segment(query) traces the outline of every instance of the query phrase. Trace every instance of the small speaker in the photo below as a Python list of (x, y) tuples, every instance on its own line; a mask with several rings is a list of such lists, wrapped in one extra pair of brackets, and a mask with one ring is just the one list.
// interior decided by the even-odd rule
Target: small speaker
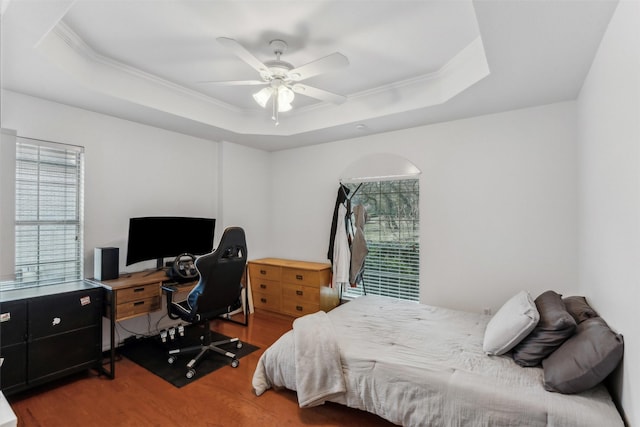
[(103, 248), (94, 248), (94, 275), (96, 280), (109, 280), (119, 278), (119, 248), (115, 247), (107, 247)]

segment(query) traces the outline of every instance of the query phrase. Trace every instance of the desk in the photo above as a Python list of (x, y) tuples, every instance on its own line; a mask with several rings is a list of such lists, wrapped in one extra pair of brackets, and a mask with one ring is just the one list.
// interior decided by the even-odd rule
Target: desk
[[(110, 367), (109, 371), (103, 370), (111, 379), (115, 378), (115, 326), (116, 322), (129, 319), (159, 311), (162, 307), (162, 284), (172, 283), (164, 270), (153, 270), (122, 274), (118, 279), (100, 281), (92, 280), (105, 289), (104, 316), (110, 319), (110, 355), (109, 359)], [(196, 281), (179, 285), (185, 289), (195, 286)]]
[(169, 280), (164, 270), (156, 270), (122, 274), (118, 279), (99, 281), (94, 282), (104, 287), (106, 292), (104, 316), (110, 319), (110, 370), (107, 374), (111, 379), (115, 378), (115, 322), (124, 320), (151, 313), (161, 309), (162, 297), (161, 287), (163, 283)]

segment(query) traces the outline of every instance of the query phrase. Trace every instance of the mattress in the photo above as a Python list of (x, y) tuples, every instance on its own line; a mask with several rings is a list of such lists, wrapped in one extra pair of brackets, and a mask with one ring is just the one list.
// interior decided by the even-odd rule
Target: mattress
[(484, 332), (489, 316), (373, 296), (364, 296), (337, 307), (322, 317), (316, 316), (294, 323), (294, 329), (286, 333), (264, 352), (260, 359), (253, 377), (253, 386), (258, 396), (270, 388), (287, 388), (298, 392), (299, 401), (303, 393), (310, 406), (330, 401), (374, 413), (398, 425), (411, 426), (610, 426), (624, 426), (605, 386), (600, 385), (580, 394), (570, 395), (548, 392), (543, 387), (543, 371), (540, 367), (522, 368), (508, 356), (487, 356), (482, 350)]

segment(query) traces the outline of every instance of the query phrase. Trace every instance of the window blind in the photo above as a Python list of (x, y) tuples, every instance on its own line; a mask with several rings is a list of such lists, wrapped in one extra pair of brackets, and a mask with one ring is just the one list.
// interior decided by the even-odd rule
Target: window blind
[[(365, 260), (364, 285), (346, 289), (344, 296), (348, 298), (368, 294), (381, 295), (406, 300), (419, 301), (419, 210), (418, 206), (419, 196), (419, 185), (417, 179), (369, 182), (363, 183), (352, 199), (352, 204), (363, 204), (367, 212), (367, 221), (364, 227), (364, 233), (369, 252)], [(357, 186), (349, 184), (350, 189), (354, 192)]]
[(24, 138), (18, 138), (16, 148), (16, 192), (15, 247), (16, 285), (21, 286), (44, 285), (82, 279), (83, 272), (83, 148), (79, 147)]

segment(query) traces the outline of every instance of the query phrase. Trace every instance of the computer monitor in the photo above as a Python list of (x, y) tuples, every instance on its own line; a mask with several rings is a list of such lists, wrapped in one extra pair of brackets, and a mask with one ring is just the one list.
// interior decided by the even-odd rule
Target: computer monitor
[(163, 268), (164, 257), (175, 257), (184, 253), (189, 253), (195, 255), (200, 255), (211, 252), (213, 248), (215, 218), (182, 217), (166, 216), (155, 216), (151, 217), (144, 217), (130, 218), (129, 225), (126, 266), (139, 262), (156, 259), (158, 268)]

